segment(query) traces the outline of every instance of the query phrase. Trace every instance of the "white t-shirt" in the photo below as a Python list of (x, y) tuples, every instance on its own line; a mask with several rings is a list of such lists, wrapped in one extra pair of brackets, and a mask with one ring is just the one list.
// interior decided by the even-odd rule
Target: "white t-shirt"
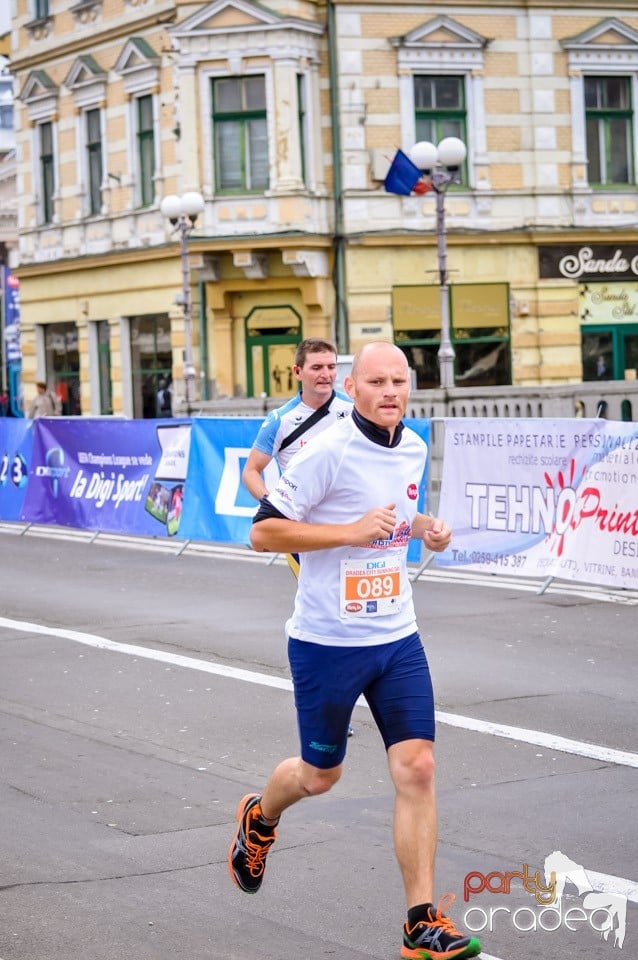
[(351, 546), (303, 553), (294, 611), (286, 626), (288, 635), (320, 644), (344, 646), (380, 644), (404, 638), (417, 629), (411, 587), (407, 573), (407, 552), (412, 523), (417, 512), (418, 491), (423, 481), (428, 446), (415, 432), (404, 426), (399, 445), (391, 448), (372, 442), (349, 417), (330, 427), (297, 454), (266, 499), (288, 519), (314, 523), (347, 523), (358, 519), (374, 507), (396, 504), (397, 523), (392, 538), (363, 547)]
[(327, 415), (318, 421), (286, 448), (280, 452), (281, 443), (315, 412), (313, 408), (304, 403), (300, 392), (276, 410), (270, 412), (261, 426), (253, 445), (254, 448), (276, 458), (281, 470), (285, 470), (290, 461), (307, 443), (313, 437), (324, 431), (328, 425), (349, 416), (352, 409), (352, 400), (344, 394), (336, 391)]

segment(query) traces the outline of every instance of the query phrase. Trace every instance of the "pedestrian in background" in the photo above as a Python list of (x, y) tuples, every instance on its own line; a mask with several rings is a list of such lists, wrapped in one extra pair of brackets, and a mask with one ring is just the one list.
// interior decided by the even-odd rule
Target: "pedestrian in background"
[(58, 397), (52, 390), (48, 389), (45, 382), (41, 381), (35, 383), (37, 392), (30, 405), (27, 415), (29, 418), (34, 419), (41, 417), (49, 417), (59, 415), (60, 409)]
[(159, 382), (159, 389), (157, 395), (157, 400), (158, 416), (164, 418), (173, 416), (172, 407), (172, 397), (171, 380), (167, 379), (161, 378)]

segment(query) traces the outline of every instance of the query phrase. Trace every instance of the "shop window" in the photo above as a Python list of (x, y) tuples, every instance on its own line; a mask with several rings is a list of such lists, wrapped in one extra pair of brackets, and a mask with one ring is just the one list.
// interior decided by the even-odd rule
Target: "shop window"
[(638, 324), (619, 323), (611, 325), (601, 325), (589, 324), (581, 328), (582, 362), (582, 381), (609, 380), (638, 380)]
[[(511, 364), (508, 284), (451, 284), (449, 291), (450, 335), (455, 354), (455, 384), (463, 387), (511, 385)], [(408, 286), (393, 288), (393, 321), (395, 342), (403, 350), (416, 374), (417, 389), (437, 388), (440, 384), (438, 354), (441, 333), (440, 306), (441, 287), (437, 286)]]
[(133, 395), (133, 413), (135, 418), (155, 418), (160, 416), (159, 401), (161, 385), (172, 382), (172, 357), (170, 320), (167, 314), (138, 316), (130, 318), (131, 346), (131, 360)]
[(593, 185), (608, 185), (633, 183), (633, 113), (631, 97), (631, 79), (625, 76), (593, 76), (584, 78), (585, 117), (586, 123), (586, 142), (589, 183)]
[(108, 321), (97, 321), (97, 337), (99, 384), (100, 408), (101, 415), (109, 415), (113, 414), (111, 368), (110, 339), (110, 329)]
[(212, 80), (213, 128), (216, 189), (221, 193), (262, 192), (268, 187), (268, 147), (265, 79), (263, 75), (229, 78), (217, 78)]
[(74, 322), (47, 324), (44, 329), (44, 338), (46, 362), (46, 382), (54, 384), (55, 391), (61, 402), (63, 416), (81, 416), (80, 379), (80, 364), (78, 331)]

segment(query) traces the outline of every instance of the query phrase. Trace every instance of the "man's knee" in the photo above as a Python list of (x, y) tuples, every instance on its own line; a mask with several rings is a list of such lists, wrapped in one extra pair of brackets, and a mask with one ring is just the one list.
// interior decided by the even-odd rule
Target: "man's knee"
[(393, 745), (388, 752), (388, 756), (392, 777), (397, 789), (412, 789), (427, 790), (433, 787), (435, 768), (433, 746), (429, 741), (420, 741), (414, 740)]
[(342, 765), (333, 768), (327, 769), (316, 768), (309, 764), (303, 763), (301, 779), (303, 788), (308, 796), (314, 796), (319, 795), (328, 791), (335, 785), (340, 778), (342, 770)]

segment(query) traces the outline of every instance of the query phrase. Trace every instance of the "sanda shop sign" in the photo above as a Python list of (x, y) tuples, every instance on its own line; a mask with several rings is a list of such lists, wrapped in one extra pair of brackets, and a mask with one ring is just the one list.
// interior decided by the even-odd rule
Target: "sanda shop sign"
[(607, 280), (638, 277), (638, 245), (595, 244), (597, 245), (563, 245), (539, 247), (539, 275), (541, 279), (564, 278), (576, 280)]

